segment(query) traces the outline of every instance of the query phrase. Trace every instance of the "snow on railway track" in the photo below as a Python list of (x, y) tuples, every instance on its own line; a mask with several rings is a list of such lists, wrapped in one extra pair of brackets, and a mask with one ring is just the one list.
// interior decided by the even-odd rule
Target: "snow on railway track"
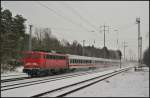
[[(56, 76), (58, 75), (54, 76), (43, 77), (37, 78), (29, 78), (24, 81), (23, 79), (22, 82), (14, 81), (14, 83), (12, 83), (12, 81), (8, 83), (9, 82), (3, 83), (1, 85), (1, 91), (8, 90), (16, 88), (18, 88), (26, 86), (34, 85), (42, 83), (46, 83), (47, 82), (59, 80), (69, 78), (75, 77), (76, 75), (76, 77), (79, 76), (93, 73), (101, 71), (99, 70), (89, 70), (91, 71), (80, 72), (68, 73), (60, 75)], [(25, 81), (28, 80), (30, 81)]]
[(2, 77), (7, 77), (16, 76), (25, 75), (25, 73), (20, 73), (16, 74), (4, 74), (0, 76)]
[(26, 74), (22, 73), (23, 74), (19, 74), (9, 75), (5, 75), (1, 76), (1, 83), (6, 82), (15, 81), (24, 79), (30, 77)]
[(47, 80), (56, 78), (63, 77), (65, 78), (66, 77), (67, 79), (66, 75), (70, 75), (70, 76), (74, 74), (75, 76), (75, 74), (79, 74), (82, 73), (80, 74), (84, 73), (82, 74), (87, 73), (99, 71), (103, 71), (117, 68), (117, 66), (115, 67), (110, 67), (101, 69), (103, 68), (101, 68), (93, 70), (87, 70), (83, 72), (79, 71), (77, 71), (70, 73), (65, 73), (61, 75), (49, 76), (43, 77), (29, 78), (24, 79), (20, 80), (22, 79), (19, 80), (19, 79), (16, 81), (8, 81), (4, 82), (6, 81), (2, 82), (1, 83), (1, 90), (8, 89), (9, 88), (13, 88), (11, 89), (18, 87), (16, 88), (21, 87), (23, 87), (21, 86), (26, 85), (33, 84), (33, 82), (37, 83), (35, 82), (41, 82)]
[(59, 88), (48, 92), (42, 93), (31, 97), (63, 97), (74, 92), (89, 86), (101, 81), (108, 78), (120, 73), (129, 70), (127, 69), (123, 69), (123, 70), (110, 73), (102, 75), (102, 76), (95, 77), (88, 80), (82, 81), (78, 83), (73, 84), (65, 86), (66, 87)]
[[(61, 79), (59, 79), (55, 81), (50, 81), (45, 83), (41, 83), (34, 85), (26, 86), (19, 88), (12, 89), (8, 90), (1, 91), (1, 96), (4, 97), (10, 97), (8, 96), (17, 97), (28, 97), (41, 96), (45, 95), (45, 94), (56, 90), (61, 88), (69, 86), (69, 85), (78, 84), (81, 82), (90, 80), (91, 79), (98, 77), (101, 77), (107, 74), (114, 73), (114, 75), (117, 71), (121, 70), (119, 69), (114, 70), (116, 71), (112, 70), (101, 72), (94, 73), (88, 74), (83, 75), (76, 77), (75, 76), (71, 78)], [(123, 69), (124, 68), (120, 69), (123, 70)], [(62, 95), (57, 95), (60, 96)]]

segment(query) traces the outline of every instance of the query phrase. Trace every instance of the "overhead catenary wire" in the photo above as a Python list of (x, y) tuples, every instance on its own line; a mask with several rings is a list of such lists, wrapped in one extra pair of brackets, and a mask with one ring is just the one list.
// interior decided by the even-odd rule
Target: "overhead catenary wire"
[(72, 7), (68, 4), (63, 1), (61, 3), (64, 5), (75, 14), (77, 15), (75, 16), (77, 16), (83, 21), (87, 24), (94, 28), (96, 30), (98, 30), (98, 27), (97, 29), (95, 25), (94, 25), (85, 18), (76, 10), (74, 10), (76, 9)]
[[(37, 2), (37, 3), (50, 11), (54, 13), (58, 16), (71, 23), (83, 29), (88, 32), (92, 32), (90, 31), (82, 25), (79, 24), (75, 22), (70, 18), (69, 17), (65, 17), (63, 14), (59, 13), (55, 10), (54, 9), (47, 6), (46, 5), (39, 2)], [(72, 6), (70, 9), (77, 15), (81, 18), (80, 19), (87, 23), (89, 25), (93, 27), (94, 28), (96, 27), (92, 24), (79, 13), (75, 10), (73, 8), (72, 10)], [(59, 28), (51, 28), (56, 30), (57, 29), (58, 31)], [(121, 31), (122, 33), (122, 30), (118, 30)], [(70, 31), (72, 31), (71, 29)], [(131, 27), (131, 26), (130, 25), (130, 27)], [(122, 29), (122, 28), (121, 27), (121, 29)], [(125, 27), (125, 29), (126, 29), (126, 28)], [(65, 30), (65, 29), (64, 28), (64, 30)], [(66, 30), (67, 30), (67, 29), (66, 28)], [(68, 30), (69, 30), (69, 29), (68, 28)], [(98, 34), (97, 33), (97, 35), (98, 35)], [(94, 37), (95, 37), (95, 36), (94, 35)], [(96, 37), (97, 37), (97, 36), (96, 35)]]
[(49, 7), (44, 4), (40, 3), (42, 2), (37, 2), (39, 5), (49, 10), (49, 11), (54, 13), (58, 16), (71, 23), (83, 29), (84, 30), (89, 32), (88, 29), (77, 23), (73, 21), (71, 21), (73, 20), (68, 17), (66, 17), (59, 13), (56, 13), (58, 12), (53, 9)]
[[(76, 10), (69, 5), (65, 3), (62, 1), (61, 4), (65, 5), (65, 7), (72, 11), (74, 14), (80, 18), (80, 20), (84, 21), (85, 23), (94, 28), (94, 30), (88, 32), (93, 32), (98, 36), (101, 36), (97, 33), (99, 32), (99, 29), (85, 18)], [(94, 32), (96, 31), (98, 31), (98, 32)]]
[[(50, 9), (52, 9), (53, 12), (61, 17), (62, 16), (65, 20), (70, 22), (73, 24), (74, 24), (83, 29), (87, 32), (95, 32), (96, 35), (97, 34), (97, 36), (101, 36), (100, 35), (96, 33), (94, 30), (86, 30), (88, 29), (79, 24), (75, 23), (70, 19), (67, 17), (67, 19), (64, 15), (63, 17), (62, 14), (57, 13), (56, 11), (51, 8)], [(40, 3), (41, 6), (45, 7), (46, 6), (42, 6), (44, 5)], [(47, 6), (46, 7), (48, 10)], [(82, 30), (81, 32), (83, 32)], [(50, 11), (51, 11), (52, 10), (50, 10)], [(59, 11), (60, 13), (60, 10)], [(68, 20), (68, 19), (69, 19), (70, 20)], [(90, 33), (90, 34), (91, 34), (92, 33)]]

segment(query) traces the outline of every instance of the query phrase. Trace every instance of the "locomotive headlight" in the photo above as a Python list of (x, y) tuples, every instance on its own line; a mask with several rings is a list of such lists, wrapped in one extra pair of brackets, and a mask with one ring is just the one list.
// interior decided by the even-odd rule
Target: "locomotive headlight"
[(31, 63), (27, 63), (25, 64), (26, 66), (31, 65)]
[(35, 63), (33, 63), (31, 64), (37, 66), (39, 64)]
[(38, 66), (38, 64), (36, 63), (27, 63), (24, 65), (29, 66), (33, 66), (31, 65), (35, 66)]

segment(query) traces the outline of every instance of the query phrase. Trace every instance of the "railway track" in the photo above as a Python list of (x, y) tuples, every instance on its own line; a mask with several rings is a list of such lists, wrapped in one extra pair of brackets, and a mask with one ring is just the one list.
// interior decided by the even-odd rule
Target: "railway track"
[[(44, 78), (40, 79), (31, 81), (19, 83), (16, 83), (8, 85), (2, 85), (1, 87), (1, 91), (13, 89), (27, 86), (39, 84), (48, 82), (53, 81), (64, 79), (69, 78), (80, 76), (93, 73), (97, 72), (99, 70), (94, 70), (96, 71), (90, 71), (84, 72), (74, 73), (57, 76), (51, 77), (51, 76), (47, 78), (47, 77), (43, 79)], [(29, 79), (31, 78), (27, 78), (25, 79)]]
[(15, 76), (26, 75), (23, 73), (19, 73), (21, 74), (15, 74), (5, 75), (1, 75), (1, 77), (10, 77)]
[(23, 80), (31, 78), (29, 77), (17, 77), (19, 78), (15, 78), (5, 79), (1, 80), (1, 83), (14, 81)]
[(118, 74), (128, 70), (131, 68), (126, 68), (128, 69), (124, 69), (117, 71), (116, 71), (109, 73), (99, 76), (93, 78), (83, 81), (69, 85), (59, 88), (49, 91), (42, 93), (32, 96), (30, 97), (63, 97), (67, 95), (75, 92), (89, 86), (101, 81), (111, 77)]
[(2, 75), (1, 78), (1, 83), (13, 81), (22, 80), (28, 78), (28, 75), (24, 73), (19, 73), (21, 74), (8, 75)]
[[(100, 74), (100, 71), (99, 73), (100, 75), (95, 77), (95, 76), (91, 78), (87, 79), (81, 81), (80, 77), (84, 77), (88, 76), (88, 74), (81, 75), (80, 73), (79, 78), (77, 76), (77, 74), (75, 75), (70, 76), (70, 78), (67, 78), (67, 75), (66, 78), (57, 78), (56, 80), (56, 78), (52, 80), (39, 82), (37, 84), (31, 85), (33, 84), (26, 86), (24, 86), (21, 88), (22, 87), (18, 88), (19, 89), (16, 88), (18, 91), (19, 92), (17, 94), (22, 90), (22, 91), (26, 89), (28, 89), (30, 91), (32, 87), (33, 88), (36, 89), (37, 87), (39, 88), (40, 92), (41, 93), (34, 91), (32, 91), (36, 93), (35, 94), (31, 94), (29, 93), (31, 92), (27, 92), (25, 93), (30, 95), (21, 95), (22, 96), (35, 97), (39, 97), (52, 96), (61, 97), (76, 91), (83, 88), (91, 85), (98, 82), (110, 77), (114, 76), (115, 75), (130, 69), (132, 67), (128, 68), (127, 68), (119, 70), (112, 71), (108, 71), (108, 73), (104, 74), (102, 74), (103, 72)], [(64, 82), (60, 85), (64, 85), (64, 86), (53, 88), (52, 87), (54, 86), (51, 86), (53, 81), (54, 84), (55, 82), (55, 86), (59, 86), (59, 84), (57, 84), (62, 82), (60, 82), (59, 81), (70, 81), (68, 80), (72, 78), (78, 78), (74, 80), (79, 82), (76, 82), (76, 83), (72, 81), (73, 83), (64, 84)], [(15, 91), (15, 88), (11, 88), (13, 89), (11, 90), (12, 89), (2, 90), (1, 88), (2, 96), (3, 94), (7, 94), (10, 93), (14, 95), (11, 96), (17, 96), (13, 93), (14, 92), (10, 92), (13, 91), (17, 92), (17, 91)], [(50, 89), (52, 90), (48, 90), (46, 89), (48, 88), (43, 88), (41, 87), (44, 87), (44, 85), (47, 85), (51, 87), (49, 88), (48, 89)], [(91, 74), (96, 74), (96, 72), (94, 73), (89, 73), (89, 75)], [(42, 89), (40, 88), (45, 89), (43, 90), (40, 90), (40, 89)], [(17, 97), (18, 96), (19, 96), (18, 94)]]
[[(51, 82), (49, 81), (54, 81), (62, 79), (70, 78), (75, 76), (79, 76), (92, 73), (100, 71), (104, 71), (109, 69), (110, 68), (106, 69), (108, 68), (101, 70), (97, 69), (99, 70), (89, 70), (84, 72), (80, 72), (68, 73), (60, 75), (56, 76), (58, 75), (54, 76), (45, 77), (35, 78), (31, 78), (29, 77), (20, 79), (20, 78), (14, 81), (14, 82), (13, 84), (11, 80), (9, 81), (5, 81), (10, 83), (3, 83), (2, 81), (1, 87), (1, 91), (13, 89), (27, 86), (34, 85), (42, 83)], [(19, 81), (19, 84), (17, 80), (21, 80), (23, 81)], [(27, 79), (26, 80), (26, 81), (23, 80)]]

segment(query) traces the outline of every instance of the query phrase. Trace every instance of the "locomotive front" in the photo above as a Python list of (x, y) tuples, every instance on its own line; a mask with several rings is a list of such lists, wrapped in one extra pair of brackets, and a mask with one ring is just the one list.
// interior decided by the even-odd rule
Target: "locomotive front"
[(44, 63), (43, 58), (43, 54), (40, 52), (24, 52), (23, 54), (24, 56), (22, 60), (23, 62), (24, 67), (23, 72), (28, 74), (31, 75), (37, 75), (40, 70), (42, 67)]

